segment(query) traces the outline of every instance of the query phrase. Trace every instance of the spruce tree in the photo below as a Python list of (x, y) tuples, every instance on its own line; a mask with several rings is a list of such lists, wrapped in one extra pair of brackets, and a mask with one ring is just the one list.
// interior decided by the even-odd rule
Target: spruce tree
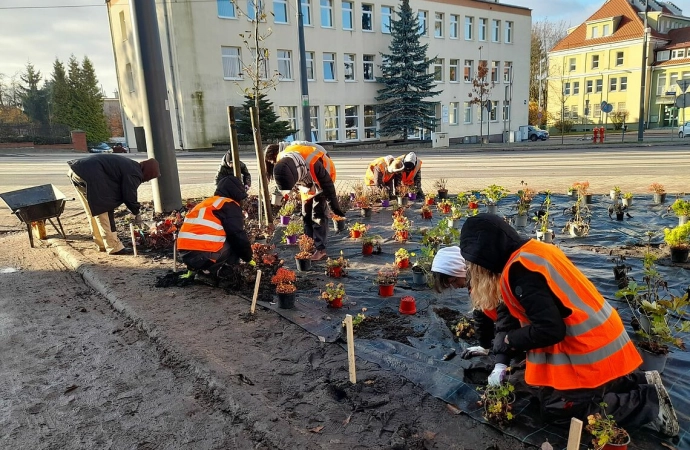
[(63, 125), (67, 125), (71, 122), (70, 117), (70, 96), (67, 75), (65, 68), (62, 62), (56, 59), (53, 65), (53, 71), (51, 77), (50, 104), (51, 123)]
[[(260, 124), (260, 128), (262, 143), (267, 143), (278, 142), (284, 139), (288, 136), (297, 132), (298, 130), (291, 129), (289, 122), (280, 120), (274, 110), (273, 103), (267, 99), (265, 94), (259, 93), (258, 97)], [(251, 122), (250, 107), (255, 107), (255, 99), (251, 94), (247, 94), (237, 121), (237, 129), (238, 141), (253, 141), (253, 132)]]
[(38, 87), (42, 77), (40, 71), (36, 70), (31, 63), (27, 63), (26, 70), (20, 77), (22, 83), (19, 88), (19, 96), (21, 100), (23, 112), (32, 122), (43, 125), (49, 124), (48, 117), (48, 98), (46, 90)]
[(107, 140), (109, 136), (103, 108), (103, 95), (99, 88), (94, 68), (89, 59), (85, 57), (81, 66), (72, 54), (68, 63), (68, 73), (67, 82), (69, 98), (69, 121), (68, 125), (73, 129), (80, 129), (86, 132), (87, 141), (94, 143)]
[(380, 102), (377, 108), (379, 114), (380, 136), (402, 136), (405, 141), (409, 134), (417, 128), (431, 130), (435, 128), (437, 120), (434, 113), (434, 103), (422, 99), (438, 95), (442, 91), (434, 91), (434, 73), (428, 73), (430, 60), (426, 56), (428, 44), (422, 45), (419, 38), (419, 24), (409, 5), (409, 0), (402, 0), (399, 10), (396, 10), (397, 19), (391, 20), (389, 54), (382, 54), (383, 62), (381, 66), (382, 76), (375, 78), (385, 86), (378, 91), (377, 101)]

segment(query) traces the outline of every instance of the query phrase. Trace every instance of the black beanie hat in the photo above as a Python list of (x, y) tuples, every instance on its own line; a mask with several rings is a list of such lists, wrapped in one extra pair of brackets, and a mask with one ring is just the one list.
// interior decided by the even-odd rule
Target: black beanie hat
[(466, 261), (476, 264), (495, 273), (501, 273), (513, 253), (529, 240), (522, 237), (502, 218), (497, 215), (484, 213), (468, 218), (462, 227), (460, 235), (460, 246), (462, 255)]
[(277, 186), (281, 190), (292, 190), (298, 181), (298, 171), (295, 163), (291, 158), (287, 157), (277, 162), (274, 168), (273, 173)]

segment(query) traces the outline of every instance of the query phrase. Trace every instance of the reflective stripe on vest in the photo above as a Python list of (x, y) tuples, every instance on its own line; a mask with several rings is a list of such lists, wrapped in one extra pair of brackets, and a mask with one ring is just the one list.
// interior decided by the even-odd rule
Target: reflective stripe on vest
[(511, 314), (524, 325), (529, 324), (524, 308), (513, 294), (508, 281), (509, 267), (517, 261), (528, 270), (543, 275), (553, 293), (572, 313), (563, 320), (566, 326), (566, 336), (562, 341), (552, 346), (528, 351), (525, 379), (528, 384), (538, 386), (549, 386), (560, 390), (598, 387), (614, 379), (632, 372), (640, 365), (641, 359), (626, 331), (618, 314), (604, 299), (594, 286), (559, 249), (552, 245), (531, 240), (512, 255), (503, 271), (501, 286), (503, 298)]
[[(312, 181), (320, 191), (322, 189), (316, 175), (314, 167), (317, 161), (321, 160), (324, 167), (331, 179), (335, 182), (336, 180), (336, 169), (331, 159), (322, 151), (314, 147), (299, 144), (295, 144), (289, 146), (282, 152), (277, 155), (276, 160), (279, 161), (285, 153), (299, 153), (305, 161), (306, 165), (309, 169)], [(302, 201), (313, 198), (316, 194), (315, 192), (301, 193)]]
[[(421, 168), (422, 164), (422, 161), (418, 159), (415, 168), (411, 171), (409, 173), (405, 171), (401, 172), (402, 177), (401, 182), (403, 185), (410, 186), (414, 185), (414, 178)], [(404, 161), (405, 154), (399, 158)]]
[(377, 178), (375, 174), (377, 166), (379, 170), (383, 175), (382, 179), (383, 183), (387, 183), (393, 178), (394, 174), (388, 173), (386, 169), (387, 167), (386, 161), (384, 157), (380, 157), (370, 163), (365, 174), (365, 184), (369, 186), (375, 186), (377, 182)]
[(217, 252), (221, 250), (226, 240), (225, 231), (219, 219), (215, 216), (214, 212), (220, 209), (227, 203), (234, 203), (240, 206), (236, 201), (223, 197), (215, 196), (207, 199), (195, 206), (186, 216), (178, 235), (177, 244), (179, 250), (186, 250), (210, 252)]

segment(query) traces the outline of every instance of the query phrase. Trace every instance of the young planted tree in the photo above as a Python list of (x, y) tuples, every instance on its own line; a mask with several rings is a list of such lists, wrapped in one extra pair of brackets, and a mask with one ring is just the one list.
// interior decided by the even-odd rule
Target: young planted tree
[[(488, 102), (492, 90), (494, 86), (493, 81), (488, 81), (487, 78), (489, 71), (486, 61), (480, 61), (478, 67), (477, 71), (472, 81), (472, 87), (471, 91), (468, 95), (470, 104), (479, 106), (480, 114), (479, 127), (480, 125), (480, 142), (483, 142), (483, 119), (485, 109), (486, 111), (488, 119), (490, 111), (485, 108), (486, 102)], [(488, 120), (487, 121), (487, 128), (488, 126)]]
[[(290, 128), (290, 124), (286, 121), (279, 120), (279, 118), (275, 112), (272, 102), (268, 100), (266, 94), (260, 92), (257, 97), (258, 101), (258, 111), (261, 118), (260, 125), (261, 138), (264, 143), (281, 141), (290, 135), (298, 131)], [(249, 95), (245, 95), (245, 100), (242, 111), (236, 126), (239, 141), (251, 141), (253, 138), (253, 132), (251, 124), (250, 107), (256, 106), (256, 99)]]
[(39, 87), (42, 77), (40, 71), (36, 70), (31, 63), (28, 62), (24, 73), (20, 75), (21, 83), (19, 89), (19, 96), (24, 114), (33, 122), (37, 124), (44, 125), (48, 125), (48, 95), (46, 89)]
[(434, 112), (434, 103), (423, 99), (439, 95), (442, 91), (434, 91), (434, 74), (428, 72), (430, 60), (427, 56), (428, 44), (421, 45), (419, 37), (420, 33), (417, 17), (413, 13), (408, 0), (402, 0), (400, 7), (396, 12), (397, 19), (393, 19), (390, 26), (391, 40), (388, 54), (382, 54), (383, 63), (380, 67), (383, 75), (375, 79), (384, 86), (378, 92), (376, 99), (379, 103), (378, 110), (381, 136), (401, 136), (406, 142), (409, 134), (416, 129), (433, 130), (437, 122)]

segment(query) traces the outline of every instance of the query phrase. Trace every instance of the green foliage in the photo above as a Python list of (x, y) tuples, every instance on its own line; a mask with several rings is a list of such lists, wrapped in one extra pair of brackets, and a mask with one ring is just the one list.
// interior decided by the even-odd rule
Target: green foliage
[(628, 111), (617, 111), (610, 114), (609, 113), (609, 117), (614, 126), (614, 130), (620, 130), (625, 122), (629, 115)]
[(448, 220), (445, 216), (436, 226), (426, 231), (422, 239), (422, 245), (434, 249), (434, 253), (442, 245), (456, 245), (459, 243), (460, 235), (460, 231), (448, 225)]
[(42, 77), (40, 71), (36, 70), (31, 63), (27, 63), (25, 71), (20, 77), (22, 83), (19, 87), (19, 96), (24, 114), (34, 123), (45, 125), (49, 124), (48, 115), (48, 89), (39, 87)]
[(597, 450), (603, 449), (608, 444), (624, 444), (629, 440), (628, 433), (622, 428), (618, 426), (612, 415), (606, 415), (605, 411), (608, 404), (603, 402), (599, 404), (602, 408), (602, 413), (595, 413), (587, 417), (587, 424), (585, 428), (594, 438), (592, 442)]
[(550, 224), (549, 215), (550, 215), (549, 211), (551, 204), (551, 192), (546, 190), (546, 195), (544, 200), (541, 205), (540, 214), (539, 214), (533, 218), (537, 223), (537, 231), (547, 232)]
[(485, 203), (491, 205), (495, 205), (510, 192), (507, 189), (501, 186), (493, 184), (482, 190), (483, 199)]
[(70, 97), (67, 75), (65, 68), (62, 62), (56, 59), (53, 64), (53, 70), (51, 83), (50, 100), (50, 112), (51, 122), (57, 124), (69, 124), (71, 120)]
[(669, 247), (674, 248), (687, 248), (690, 244), (690, 222), (685, 224), (677, 226), (671, 229), (667, 228), (664, 229), (664, 240)]
[(671, 206), (672, 211), (678, 216), (690, 216), (690, 201), (685, 200), (678, 197)]
[[(260, 93), (258, 97), (261, 139), (264, 144), (283, 140), (290, 135), (298, 131), (290, 128), (290, 124), (286, 121), (280, 120), (274, 110), (273, 103), (267, 99), (266, 94)], [(251, 122), (250, 108), (255, 106), (254, 98), (252, 94), (247, 94), (241, 110), (239, 111), (237, 123), (237, 132), (239, 141), (253, 141), (253, 132)]]
[(572, 131), (574, 127), (574, 122), (571, 120), (557, 120), (553, 125), (558, 131), (563, 133), (567, 133)]
[(379, 114), (380, 130), (381, 136), (401, 136), (405, 140), (416, 129), (434, 130), (437, 121), (434, 111), (434, 103), (422, 99), (438, 95), (442, 91), (432, 91), (435, 86), (433, 73), (428, 73), (430, 60), (427, 56), (428, 44), (420, 44), (419, 26), (417, 18), (410, 7), (409, 0), (402, 0), (399, 8), (396, 12), (397, 19), (391, 19), (391, 41), (388, 54), (382, 54), (383, 62), (381, 66), (382, 76), (377, 77), (377, 82), (384, 85), (378, 92), (376, 99), (379, 103), (377, 110)]

